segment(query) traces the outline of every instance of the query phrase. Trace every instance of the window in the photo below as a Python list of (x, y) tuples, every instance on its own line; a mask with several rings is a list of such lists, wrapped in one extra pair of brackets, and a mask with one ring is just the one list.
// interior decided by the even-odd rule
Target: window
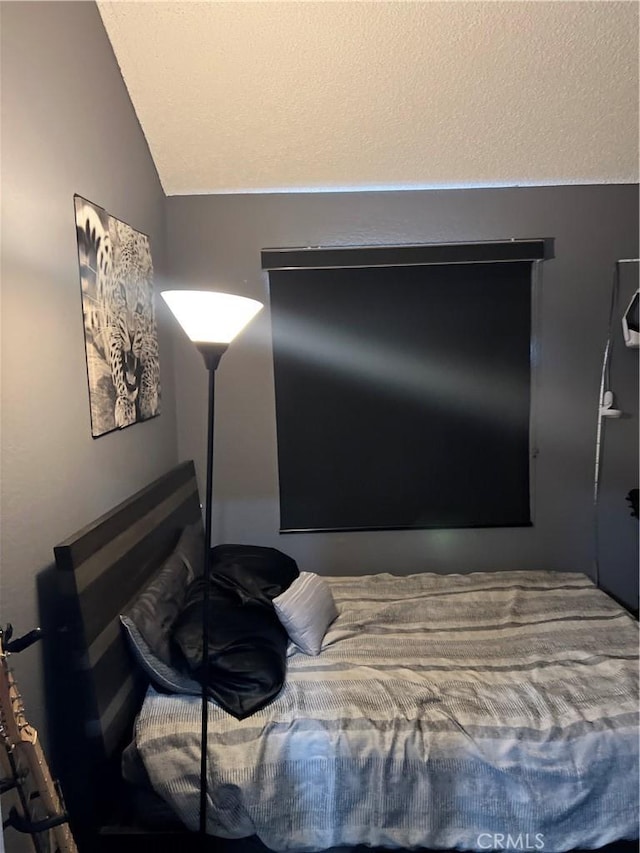
[[(264, 250), (262, 265), (269, 269), (276, 403), (281, 531), (356, 530), (530, 525), (529, 452), (532, 263), (550, 255), (546, 241), (510, 241), (492, 244), (321, 250)], [(437, 251), (436, 263), (429, 262), (429, 250)], [(461, 251), (473, 260), (460, 262)], [(500, 258), (503, 246), (511, 257)]]

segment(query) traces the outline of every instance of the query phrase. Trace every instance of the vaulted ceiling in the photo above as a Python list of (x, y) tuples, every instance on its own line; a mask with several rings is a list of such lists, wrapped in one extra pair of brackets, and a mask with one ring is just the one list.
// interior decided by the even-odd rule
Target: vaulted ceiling
[(98, 6), (166, 194), (170, 195), (211, 193), (626, 182), (638, 181), (638, 4), (634, 2), (459, 2), (305, 2), (243, 2), (110, 2), (99, 0)]

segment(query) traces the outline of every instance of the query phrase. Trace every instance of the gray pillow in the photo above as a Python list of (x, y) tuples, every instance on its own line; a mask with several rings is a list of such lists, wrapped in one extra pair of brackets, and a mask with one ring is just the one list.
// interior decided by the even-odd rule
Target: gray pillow
[(133, 655), (149, 679), (160, 688), (174, 692), (200, 694), (201, 688), (197, 682), (179, 672), (174, 665), (170, 641), (171, 627), (184, 606), (186, 588), (202, 571), (204, 548), (204, 539), (201, 522), (185, 528), (173, 552), (131, 605), (120, 617)]
[(273, 605), (280, 621), (286, 630), (291, 641), (306, 655), (318, 655), (322, 647), (322, 642), (328, 627), (338, 615), (337, 610), (329, 584), (317, 574), (308, 572), (300, 572), (299, 577), (280, 595), (273, 599)]
[(154, 654), (130, 618), (121, 613), (120, 619), (134, 657), (145, 675), (154, 686), (168, 692), (192, 695), (201, 695), (202, 691), (201, 685), (172, 666), (167, 664)]

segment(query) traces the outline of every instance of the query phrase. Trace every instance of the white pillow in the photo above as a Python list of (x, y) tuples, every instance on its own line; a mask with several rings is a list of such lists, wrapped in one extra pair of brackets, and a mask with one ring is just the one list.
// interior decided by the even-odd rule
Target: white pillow
[(310, 655), (318, 655), (321, 649), (322, 641), (329, 625), (337, 617), (338, 613), (330, 588), (326, 581), (316, 574), (302, 571), (285, 592), (273, 599), (273, 604), (280, 621), (285, 628), (291, 641), (304, 653)]

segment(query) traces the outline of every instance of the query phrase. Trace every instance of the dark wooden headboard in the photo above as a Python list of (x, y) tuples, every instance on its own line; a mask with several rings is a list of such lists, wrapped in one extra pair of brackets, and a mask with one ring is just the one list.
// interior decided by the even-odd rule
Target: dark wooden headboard
[(117, 808), (120, 788), (120, 756), (122, 749), (131, 738), (132, 724), (141, 703), (146, 686), (135, 667), (121, 630), (119, 616), (174, 548), (184, 526), (202, 520), (198, 491), (193, 462), (187, 462), (172, 470), (54, 548), (60, 596), (58, 627), (57, 659), (60, 672), (56, 701), (65, 703), (64, 713), (55, 715), (66, 731), (53, 733), (64, 741), (66, 758), (57, 769), (74, 829), (81, 837), (109, 820), (110, 813)]

